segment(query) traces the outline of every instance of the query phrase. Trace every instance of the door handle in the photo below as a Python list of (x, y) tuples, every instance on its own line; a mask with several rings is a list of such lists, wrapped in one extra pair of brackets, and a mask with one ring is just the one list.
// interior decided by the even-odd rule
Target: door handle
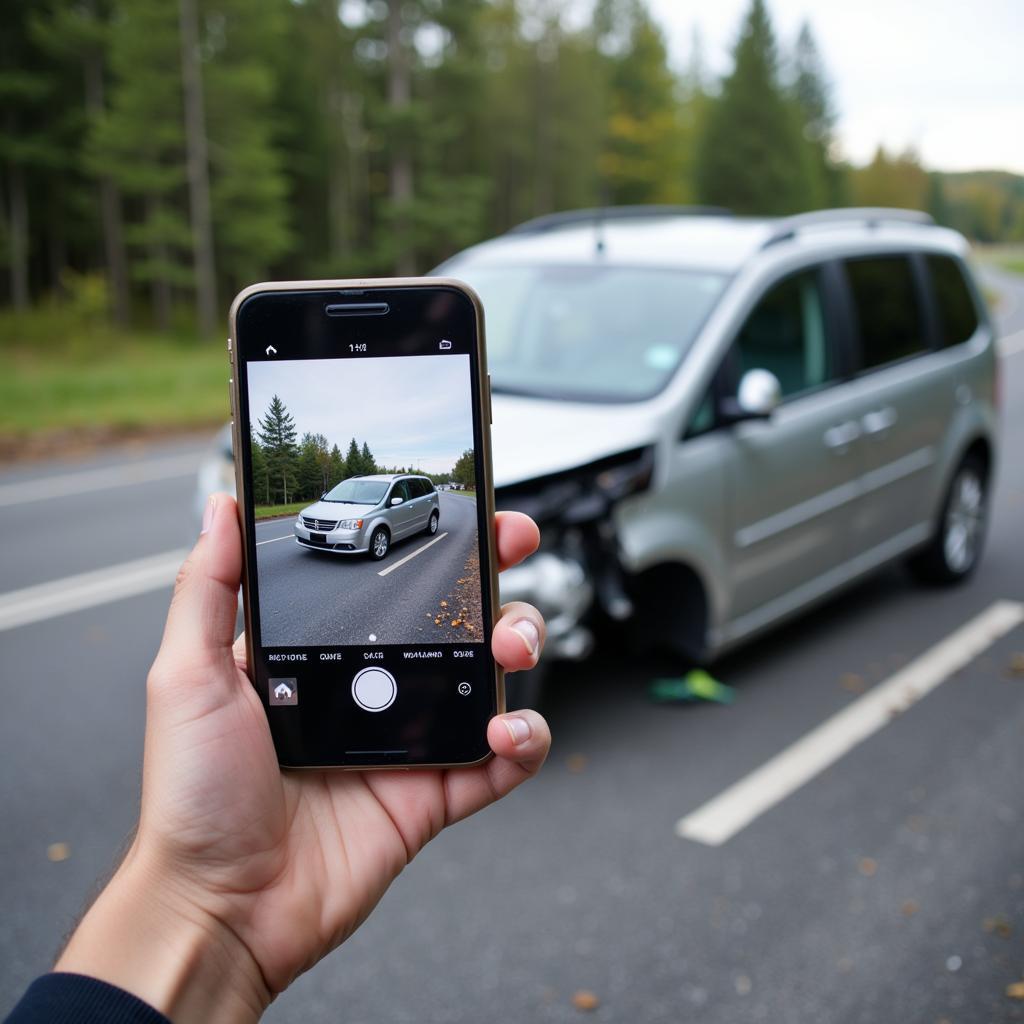
[(845, 450), (861, 436), (861, 429), (855, 421), (850, 420), (832, 427), (825, 431), (823, 440), (827, 448), (841, 452)]
[(862, 417), (861, 423), (864, 435), (869, 436), (883, 434), (896, 424), (898, 417), (896, 411), (891, 406), (869, 412)]

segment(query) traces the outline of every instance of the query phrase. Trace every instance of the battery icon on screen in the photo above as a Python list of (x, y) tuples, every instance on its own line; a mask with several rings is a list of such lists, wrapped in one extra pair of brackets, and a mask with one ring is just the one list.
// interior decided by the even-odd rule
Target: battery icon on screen
[(452, 342), (446, 339), (442, 339), (439, 344), (439, 348), (444, 351), (452, 349)]

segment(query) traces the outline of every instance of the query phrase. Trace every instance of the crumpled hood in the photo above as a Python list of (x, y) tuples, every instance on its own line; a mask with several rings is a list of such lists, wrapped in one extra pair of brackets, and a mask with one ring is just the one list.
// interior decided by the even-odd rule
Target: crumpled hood
[(492, 434), (494, 482), (498, 488), (587, 464), (609, 455), (652, 443), (656, 436), (655, 418), (646, 403), (620, 404), (579, 403), (522, 397), (495, 393), (492, 398)]
[(301, 515), (317, 519), (335, 521), (339, 520), (364, 517), (378, 506), (363, 504), (350, 504), (335, 502), (318, 501), (302, 510)]

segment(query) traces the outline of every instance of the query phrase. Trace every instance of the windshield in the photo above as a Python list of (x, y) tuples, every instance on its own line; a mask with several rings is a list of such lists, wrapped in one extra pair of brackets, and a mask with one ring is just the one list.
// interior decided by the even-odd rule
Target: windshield
[(341, 482), (328, 492), (323, 500), (337, 502), (372, 505), (376, 505), (383, 499), (388, 487), (388, 482), (352, 478)]
[(724, 288), (727, 278), (721, 274), (694, 271), (610, 266), (480, 267), (455, 263), (444, 270), (466, 281), (481, 295), (486, 315), (488, 361), (494, 389), (537, 396), (596, 401), (626, 401), (647, 398), (661, 390), (675, 371)]

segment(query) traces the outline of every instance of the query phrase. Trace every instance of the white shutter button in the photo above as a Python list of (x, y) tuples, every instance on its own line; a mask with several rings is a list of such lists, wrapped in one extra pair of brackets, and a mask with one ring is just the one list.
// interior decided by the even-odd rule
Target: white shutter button
[(352, 696), (355, 703), (364, 710), (371, 712), (379, 712), (387, 709), (393, 704), (397, 696), (397, 684), (393, 675), (385, 669), (375, 666), (365, 668), (356, 674), (352, 683)]

